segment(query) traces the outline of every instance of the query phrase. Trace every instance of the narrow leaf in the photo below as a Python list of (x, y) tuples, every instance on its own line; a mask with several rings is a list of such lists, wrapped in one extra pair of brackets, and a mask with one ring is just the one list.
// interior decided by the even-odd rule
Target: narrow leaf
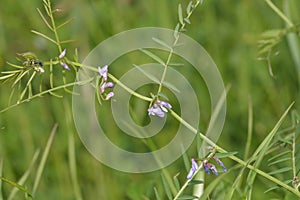
[(170, 50), (172, 49), (170, 46), (163, 41), (157, 38), (153, 37), (152, 39), (157, 43), (160, 44), (160, 45), (165, 47)]
[(68, 24), (74, 20), (74, 18), (71, 18), (69, 19), (56, 27), (56, 31), (57, 30), (64, 26)]
[(197, 196), (187, 195), (183, 195), (179, 197), (178, 200), (193, 200), (199, 198)]
[(151, 74), (147, 72), (143, 69), (137, 65), (133, 64), (134, 68), (135, 67), (141, 72), (148, 78), (151, 80), (155, 83), (160, 84), (160, 82), (156, 77)]
[(45, 148), (39, 165), (37, 170), (32, 191), (33, 196), (34, 195), (36, 191), (42, 176), (43, 171), (49, 154), (50, 150), (55, 134), (57, 130), (58, 124), (55, 124), (52, 129), (52, 130), (48, 139), (48, 141)]
[(177, 173), (174, 177), (173, 175), (173, 181), (175, 186), (178, 192), (180, 189), (180, 183), (178, 179), (178, 175), (181, 173)]
[[(1, 157), (0, 162), (0, 177), (2, 177), (3, 164), (3, 160)], [(3, 200), (2, 187), (2, 181), (0, 178), (0, 200)]]
[(282, 173), (289, 171), (293, 170), (292, 169), (292, 167), (286, 167), (282, 168), (278, 170), (273, 171), (267, 174), (272, 175)]
[(188, 15), (191, 13), (193, 7), (193, 3), (194, 2), (190, 1), (186, 9), (187, 16)]
[(272, 166), (272, 165), (276, 164), (290, 160), (292, 159), (289, 157), (284, 158), (280, 159), (268, 164), (268, 166)]
[(21, 185), (20, 185), (15, 182), (0, 176), (0, 180), (2, 180), (2, 181), (11, 185), (17, 188), (25, 193), (30, 197), (32, 197), (32, 193), (31, 195), (30, 193), (26, 188)]
[(227, 157), (232, 156), (238, 153), (239, 152), (229, 152), (225, 153), (217, 153), (213, 156), (215, 156), (219, 158), (223, 158)]
[(169, 200), (172, 200), (172, 196), (171, 191), (164, 176), (165, 175), (161, 175), (164, 187), (165, 191), (166, 194)]
[[(34, 166), (37, 160), (39, 154), (39, 150), (37, 150), (34, 155), (28, 168), (17, 183), (17, 184), (22, 185), (25, 183), (33, 169)], [(9, 197), (6, 199), (10, 200), (14, 199), (15, 196), (19, 190), (15, 187), (10, 193)]]
[(180, 3), (178, 6), (178, 12), (179, 22), (183, 25), (184, 25), (182, 11), (182, 7)]
[(40, 36), (52, 42), (57, 45), (58, 45), (56, 41), (49, 37), (44, 34), (34, 30), (31, 30), (31, 32)]
[(187, 184), (190, 185), (195, 185), (199, 184), (203, 184), (205, 183), (201, 180), (192, 180)]
[(140, 49), (140, 51), (141, 51), (156, 61), (164, 66), (165, 64), (163, 60), (151, 52), (147, 50), (143, 49)]
[(53, 29), (48, 22), (44, 16), (41, 12), (39, 8), (37, 8), (37, 10), (42, 19), (47, 26), (52, 32), (53, 30)]
[(274, 156), (268, 159), (268, 162), (272, 162), (271, 161), (276, 159), (286, 154), (291, 153), (290, 149), (289, 151), (288, 149), (287, 151), (285, 151)]
[(156, 199), (157, 200), (161, 200), (161, 198), (160, 198), (157, 190), (154, 186), (154, 191)]
[(188, 23), (189, 24), (191, 24), (190, 20), (188, 19), (190, 18), (184, 18), (184, 21)]
[(180, 25), (178, 22), (177, 24), (174, 31), (173, 35), (176, 40), (179, 36), (179, 33)]
[(174, 91), (175, 92), (180, 93), (180, 90), (178, 89), (172, 84), (166, 81), (164, 81), (163, 84), (164, 86)]

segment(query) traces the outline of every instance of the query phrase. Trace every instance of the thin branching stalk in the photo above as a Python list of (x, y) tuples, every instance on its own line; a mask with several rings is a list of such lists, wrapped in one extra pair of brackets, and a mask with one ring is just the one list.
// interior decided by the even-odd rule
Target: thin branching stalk
[[(158, 88), (157, 95), (161, 92), (163, 84), (167, 71), (167, 69), (171, 61), (171, 60), (174, 50), (173, 48), (176, 48), (176, 46), (180, 37), (180, 31), (183, 31), (185, 28), (187, 23), (186, 21), (182, 21), (181, 26), (179, 30), (180, 30), (176, 36), (174, 41), (173, 44), (172, 48), (171, 48), (167, 59), (165, 63), (164, 64), (164, 71), (163, 71), (159, 86)], [(201, 1), (197, 1), (190, 13), (189, 12), (186, 18), (188, 21), (192, 15), (194, 10), (199, 6), (200, 2)]]

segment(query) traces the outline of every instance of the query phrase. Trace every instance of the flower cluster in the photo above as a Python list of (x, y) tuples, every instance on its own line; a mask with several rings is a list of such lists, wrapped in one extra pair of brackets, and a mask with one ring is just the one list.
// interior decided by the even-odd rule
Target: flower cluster
[[(213, 174), (217, 176), (218, 174), (218, 172), (215, 165), (211, 163), (207, 162), (209, 161), (209, 159), (205, 159), (202, 164), (203, 164), (203, 168), (206, 173), (209, 174), (212, 172)], [(199, 167), (197, 163), (193, 157), (192, 160), (192, 165), (190, 170), (187, 176), (187, 179), (191, 179), (196, 172), (198, 171)], [(212, 158), (216, 161), (218, 165), (220, 165), (223, 169), (224, 173), (225, 172), (229, 171), (227, 169), (221, 160), (217, 157), (213, 156)]]
[[(113, 82), (107, 82), (108, 74), (108, 65), (106, 65), (101, 68), (102, 67), (98, 67), (98, 71), (102, 80), (101, 79), (100, 90), (100, 94), (103, 95), (105, 91), (106, 88), (113, 88), (114, 86)], [(107, 93), (104, 99), (107, 100), (108, 100), (112, 97), (114, 96), (114, 92), (111, 92)]]
[(70, 70), (69, 66), (67, 65), (63, 58), (65, 57), (66, 53), (66, 49), (64, 49), (60, 54), (58, 57), (60, 62), (60, 64), (64, 69), (69, 70)]
[(148, 110), (148, 114), (151, 115), (155, 116), (155, 115), (162, 118), (164, 117), (166, 112), (168, 112), (168, 109), (170, 109), (173, 107), (168, 103), (160, 100), (156, 100), (152, 107), (151, 106)]

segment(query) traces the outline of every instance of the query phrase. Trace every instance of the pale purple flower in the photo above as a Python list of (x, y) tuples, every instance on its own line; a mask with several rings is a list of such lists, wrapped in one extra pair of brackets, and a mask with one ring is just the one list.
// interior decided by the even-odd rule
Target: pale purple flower
[(64, 69), (69, 70), (70, 70), (69, 66), (65, 63), (64, 62), (60, 62), (61, 65)]
[(197, 162), (193, 159), (195, 158), (190, 159), (192, 160), (192, 163), (191, 168), (187, 176), (187, 179), (191, 179), (195, 173), (196, 173), (199, 168)]
[(150, 115), (154, 115), (152, 116), (157, 115), (159, 117), (163, 118), (165, 115), (165, 114), (160, 107), (156, 104), (153, 105), (153, 106), (148, 109), (148, 114)]
[(102, 68), (100, 67), (98, 67), (98, 71), (101, 77), (103, 77), (103, 80), (106, 81), (107, 81), (108, 71), (108, 65), (103, 66)]
[(207, 164), (209, 164), (207, 162), (209, 161), (205, 160), (203, 162), (203, 168), (205, 172), (205, 173), (210, 174), (209, 168)]
[(109, 100), (110, 98), (114, 96), (114, 92), (109, 92), (106, 96), (105, 100)]
[(169, 103), (159, 100), (155, 101), (162, 107), (163, 107), (171, 109), (172, 107)]
[(148, 110), (148, 114), (151, 115), (156, 115), (162, 118), (164, 117), (166, 112), (168, 112), (167, 108), (170, 109), (173, 107), (168, 103), (160, 100), (156, 100), (152, 107), (151, 106)]
[(228, 171), (224, 164), (223, 163), (220, 159), (214, 156), (215, 157), (213, 157), (216, 162), (222, 167), (224, 172), (227, 172)]
[(100, 92), (101, 94), (104, 93), (105, 89), (108, 88), (113, 88), (114, 86), (115, 85), (111, 82), (103, 82), (100, 86)]
[[(218, 173), (216, 169), (215, 165), (214, 165), (210, 163), (206, 163), (206, 167), (214, 174), (215, 174), (217, 177)], [(206, 173), (208, 172), (206, 171), (205, 171)]]
[(59, 56), (59, 59), (62, 59), (66, 54), (66, 49), (64, 49)]

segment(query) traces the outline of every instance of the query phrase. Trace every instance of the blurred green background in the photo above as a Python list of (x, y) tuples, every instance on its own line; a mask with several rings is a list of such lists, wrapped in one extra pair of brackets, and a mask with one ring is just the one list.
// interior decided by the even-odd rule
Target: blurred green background
[[(253, 102), (254, 124), (254, 134), (252, 149), (256, 148), (259, 143), (273, 127), (284, 111), (292, 101), (296, 101), (294, 108), (299, 109), (299, 82), (295, 65), (286, 38), (274, 49), (279, 51), (279, 55), (272, 57), (272, 66), (275, 77), (270, 76), (266, 62), (257, 60), (257, 42), (261, 33), (267, 30), (277, 28), (283, 28), (286, 24), (261, 0), (242, 1), (230, 0), (225, 1), (211, 0), (204, 0), (203, 5), (198, 8), (191, 19), (192, 24), (188, 26), (186, 34), (199, 42), (207, 51), (216, 63), (222, 75), (225, 85), (231, 85), (227, 100), (227, 115), (224, 129), (218, 144), (230, 151), (239, 151), (239, 157), (243, 155), (247, 134), (249, 96)], [(142, 199), (146, 197), (154, 199), (153, 187), (156, 187), (163, 197), (163, 192), (160, 171), (144, 174), (129, 174), (116, 171), (100, 163), (90, 155), (80, 141), (72, 123), (72, 117), (68, 111), (71, 105), (71, 95), (65, 93), (62, 99), (47, 95), (16, 107), (0, 115), (0, 159), (3, 159), (3, 176), (12, 180), (18, 180), (28, 167), (35, 151), (39, 149), (43, 150), (54, 123), (58, 123), (59, 127), (36, 195), (36, 199), (75, 199), (75, 194), (70, 175), (68, 147), (70, 135), (75, 138), (75, 146), (79, 184), (83, 199)], [(180, 2), (185, 8), (189, 1), (169, 0), (154, 0), (150, 1), (134, 0), (66, 0), (52, 2), (53, 7), (63, 9), (57, 16), (58, 23), (74, 16), (74, 21), (60, 32), (61, 39), (75, 39), (75, 42), (67, 46), (70, 50), (78, 47), (81, 60), (100, 42), (113, 35), (126, 30), (139, 27), (163, 27), (173, 29), (178, 21), (177, 14), (177, 7)], [(31, 51), (36, 53), (41, 61), (57, 56), (57, 48), (29, 31), (33, 29), (46, 33), (50, 33), (40, 18), (35, 8), (42, 8), (42, 1), (24, 0), (20, 1), (2, 0), (0, 8), (0, 72), (9, 69), (5, 61), (15, 62), (16, 53)], [(202, 111), (203, 115), (200, 125), (200, 129), (205, 130), (210, 114), (208, 94), (201, 94), (202, 86), (197, 87), (197, 80), (190, 80), (199, 92), (199, 98), (203, 100)], [(254, 197), (258, 199), (277, 197), (275, 193), (262, 193), (272, 184), (264, 179), (257, 178)], [(181, 182), (185, 182), (186, 172), (182, 158), (166, 168), (173, 177), (178, 171)], [(0, 111), (6, 107), (11, 89), (8, 85), (1, 85), (0, 90)], [(299, 10), (300, 4), (297, 0), (288, 0), (292, 5), (292, 21), (296, 24), (300, 22)], [(103, 119), (105, 126), (110, 127), (114, 138), (118, 137), (118, 129), (111, 120), (111, 118)], [(12, 187), (3, 183), (4, 198), (8, 195)], [(34, 172), (25, 184), (30, 191), (34, 178)], [(226, 176), (229, 184), (236, 175), (234, 171)], [(117, 68), (112, 67), (111, 73), (119, 77), (120, 73)], [(195, 145), (188, 152), (188, 156), (195, 156)], [(109, 113), (109, 103), (104, 103), (104, 112)], [(226, 165), (230, 168), (235, 163), (225, 160)], [(133, 145), (119, 139), (118, 141), (125, 146)], [(281, 8), (282, 0), (277, 0), (273, 2)], [(185, 68), (187, 76), (192, 75), (193, 71)], [(20, 191), (16, 199), (23, 199), (23, 195)], [(164, 138), (161, 142), (167, 142), (170, 138)], [(286, 120), (285, 127), (291, 124)], [(173, 130), (172, 125), (166, 132)], [(57, 79), (62, 79), (58, 74)], [(126, 69), (132, 66), (126, 65)]]

